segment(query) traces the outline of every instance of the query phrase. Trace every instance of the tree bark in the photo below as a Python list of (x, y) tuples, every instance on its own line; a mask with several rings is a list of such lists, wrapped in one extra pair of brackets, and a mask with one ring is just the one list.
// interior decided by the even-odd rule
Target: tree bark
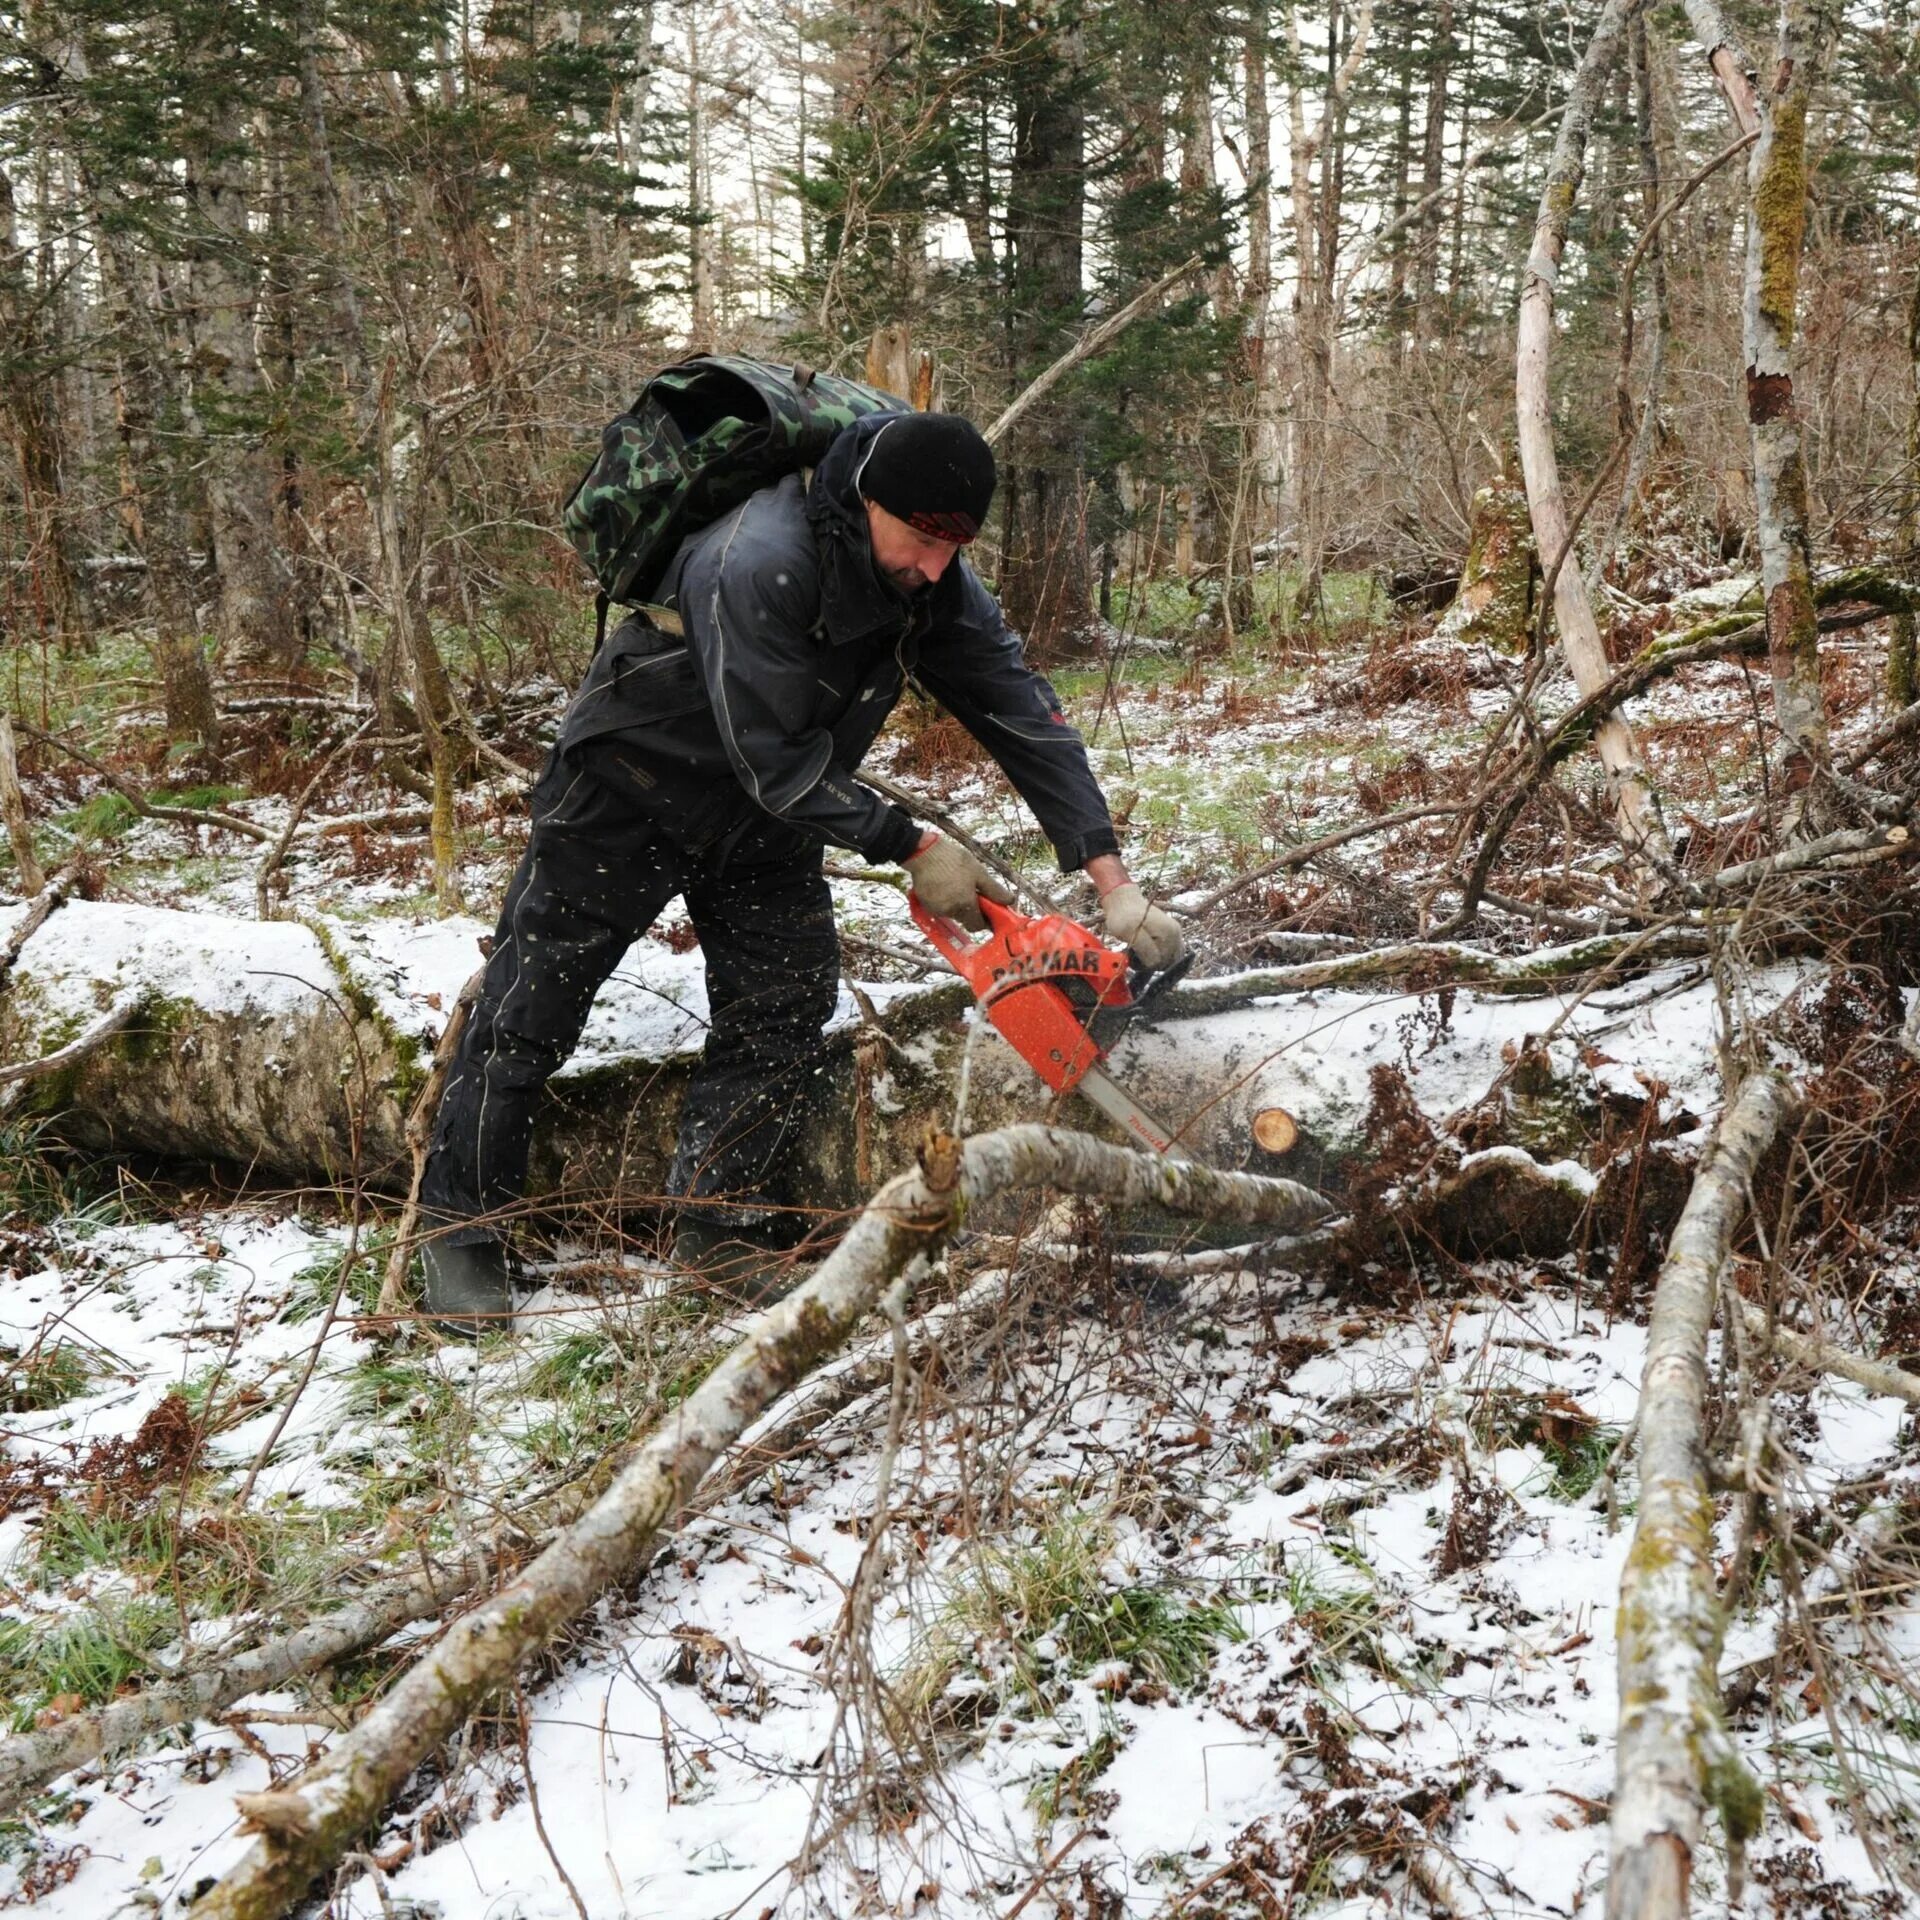
[(1454, 49), (1454, 0), (1440, 0), (1436, 9), (1428, 67), (1428, 89), (1422, 146), (1421, 213), (1414, 246), (1413, 291), (1415, 307), (1414, 340), (1420, 349), (1434, 345), (1438, 334), (1437, 292), (1448, 93)]
[(1815, 831), (1832, 822), (1833, 802), (1816, 778), (1830, 763), (1829, 728), (1820, 677), (1811, 583), (1811, 552), (1803, 436), (1792, 379), (1791, 357), (1807, 208), (1806, 125), (1812, 91), (1820, 75), (1832, 28), (1821, 0), (1781, 0), (1777, 60), (1771, 87), (1759, 85), (1754, 67), (1713, 0), (1687, 0), (1685, 10), (1739, 130), (1758, 134), (1748, 162), (1748, 214), (1743, 292), (1743, 338), (1748, 418), (1776, 715), (1787, 746), (1789, 775), (1815, 782), (1805, 820)]
[(3, 819), (14, 859), (20, 891), (27, 897), (39, 896), (45, 888), (46, 878), (34, 848), (31, 823), (19, 777), (15, 737), (10, 715), (0, 707), (0, 819)]
[(1608, 1920), (1685, 1920), (1692, 1868), (1708, 1804), (1719, 1812), (1734, 1859), (1761, 1823), (1762, 1795), (1727, 1734), (1716, 1673), (1725, 1624), (1716, 1589), (1714, 1516), (1704, 1433), (1708, 1342), (1719, 1281), (1759, 1163), (1795, 1103), (1787, 1084), (1770, 1072), (1750, 1075), (1714, 1131), (1656, 1284), (1638, 1418), (1640, 1503), (1634, 1539), (1622, 1578), (1619, 1614), (1619, 1721), (1617, 1779), (1609, 1823)]
[[(1075, 0), (1049, 0), (1036, 13), (1037, 31), (1015, 66), (1014, 129), (1007, 223), (1012, 319), (1011, 360), (1015, 379), (1030, 379), (1067, 346), (1083, 305), (1083, 222), (1086, 175), (1081, 33)], [(1044, 662), (1087, 653), (1098, 635), (1081, 471), (1081, 438), (1072, 408), (1057, 402), (1030, 410), (1010, 440), (1002, 484), (1005, 503), (1000, 597), (1010, 623), (1025, 635), (1031, 657)]]
[(928, 1139), (919, 1168), (899, 1176), (876, 1195), (813, 1279), (755, 1321), (743, 1341), (637, 1452), (597, 1503), (502, 1592), (454, 1622), (443, 1637), (351, 1731), (290, 1787), (236, 1799), (259, 1835), (250, 1851), (196, 1904), (209, 1920), (278, 1920), (381, 1813), (415, 1768), (480, 1705), (616, 1582), (632, 1579), (723, 1452), (770, 1403), (841, 1346), (895, 1278), (937, 1252), (967, 1206), (1009, 1189), (1050, 1186), (1120, 1204), (1156, 1204), (1178, 1213), (1292, 1228), (1324, 1216), (1326, 1202), (1293, 1182), (1224, 1174), (1103, 1145), (1084, 1136), (1043, 1127), (1015, 1127), (962, 1142), (941, 1134)]
[(290, 578), (279, 543), (275, 502), (280, 467), (266, 430), (268, 398), (254, 341), (260, 279), (248, 223), (246, 136), (241, 126), (226, 126), (203, 133), (188, 145), (184, 191), (194, 243), (188, 279), (191, 319), (191, 429), (203, 449), (214, 553), (219, 582), (218, 626), (227, 655), (236, 664), (269, 664), (285, 672), (299, 665), (304, 647), (291, 607)]
[[(1608, 681), (1611, 669), (1580, 568), (1570, 551), (1571, 525), (1559, 474), (1551, 421), (1548, 364), (1554, 329), (1555, 286), (1584, 170), (1589, 131), (1602, 91), (1620, 55), (1627, 0), (1608, 0), (1569, 91), (1543, 193), (1525, 271), (1520, 307), (1516, 378), (1516, 410), (1520, 451), (1536, 545), (1543, 569), (1552, 576), (1553, 605), (1563, 653), (1582, 697), (1591, 695)], [(1665, 836), (1634, 738), (1623, 720), (1611, 716), (1596, 730), (1595, 741), (1627, 844), (1666, 857)]]
[(1250, 446), (1253, 486), (1248, 534), (1251, 545), (1267, 545), (1278, 540), (1282, 486), (1283, 396), (1278, 358), (1272, 350), (1273, 294), (1273, 159), (1269, 82), (1271, 42), (1265, 5), (1249, 9), (1243, 55), (1248, 176), (1247, 195), (1248, 268), (1243, 288), (1244, 324), (1243, 355), (1252, 420)]
[(1300, 380), (1294, 472), (1296, 565), (1294, 604), (1296, 618), (1311, 622), (1322, 610), (1322, 581), (1330, 516), (1329, 431), (1334, 388), (1334, 281), (1341, 225), (1341, 134), (1346, 98), (1367, 51), (1372, 25), (1371, 0), (1362, 0), (1343, 54), (1339, 43), (1346, 10), (1337, 5), (1329, 16), (1326, 89), (1317, 123), (1309, 130), (1306, 122), (1304, 76), (1307, 70), (1296, 5), (1290, 0), (1285, 14), (1289, 48), (1288, 95), (1291, 204), (1295, 229), (1295, 308)]
[(0, 380), (19, 483), (29, 585), (39, 629), (67, 652), (90, 644), (84, 594), (74, 551), (64, 473), (67, 436), (59, 411), (55, 342), (49, 336), (48, 303), (27, 278), (28, 251), (19, 244), (12, 186), (5, 169), (0, 166)]

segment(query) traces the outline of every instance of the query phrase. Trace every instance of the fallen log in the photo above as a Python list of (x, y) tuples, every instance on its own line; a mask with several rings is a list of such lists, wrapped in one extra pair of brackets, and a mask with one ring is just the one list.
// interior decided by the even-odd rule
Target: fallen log
[(942, 1134), (928, 1136), (918, 1166), (881, 1189), (813, 1279), (755, 1320), (741, 1344), (642, 1446), (595, 1506), (501, 1592), (460, 1618), (348, 1735), (288, 1787), (235, 1800), (255, 1837), (247, 1851), (195, 1905), (206, 1920), (277, 1920), (357, 1842), (422, 1760), (609, 1587), (642, 1571), (661, 1531), (672, 1523), (718, 1458), (767, 1405), (838, 1348), (896, 1277), (937, 1251), (969, 1205), (1010, 1189), (1049, 1186), (1119, 1204), (1155, 1204), (1169, 1211), (1291, 1228), (1312, 1221), (1328, 1209), (1321, 1197), (1289, 1181), (1230, 1174), (1105, 1145), (1085, 1135), (1021, 1125), (961, 1142)]
[(1618, 1622), (1619, 1733), (1609, 1836), (1608, 1920), (1684, 1920), (1707, 1806), (1718, 1812), (1737, 1873), (1740, 1851), (1761, 1822), (1762, 1794), (1732, 1743), (1725, 1724), (1717, 1668), (1726, 1623), (1718, 1596), (1704, 1422), (1707, 1387), (1707, 1343), (1721, 1277), (1758, 1163), (1794, 1106), (1792, 1092), (1779, 1076), (1762, 1071), (1749, 1076), (1718, 1125), (1702, 1159), (1656, 1284), (1638, 1416), (1640, 1500), (1635, 1534), (1622, 1578)]
[[(301, 1184), (350, 1178), (404, 1196), (413, 1164), (406, 1124), (476, 953), (478, 922), (268, 921), (76, 900), (46, 915), (35, 905), (0, 909), (0, 955), (19, 953), (0, 1006), (0, 1062), (37, 1060), (67, 1045), (124, 996), (137, 996), (141, 1012), (90, 1054), (22, 1089), (20, 1106), (80, 1148), (232, 1162)], [(1408, 943), (1183, 985), (1160, 1005), (1158, 1024), (1125, 1042), (1123, 1074), (1201, 1158), (1325, 1181), (1364, 1149), (1367, 1047), (1397, 1049), (1374, 1033), (1331, 1052), (1314, 1038), (1329, 1010), (1295, 1000), (1306, 991), (1548, 993), (1621, 966), (1694, 956), (1707, 946), (1705, 930), (1682, 925), (1505, 955), (1458, 943)], [(528, 1200), (573, 1206), (650, 1205), (663, 1190), (682, 1095), (705, 1030), (700, 956), (644, 944), (602, 992), (580, 1051), (550, 1084), (535, 1142)], [(926, 1125), (949, 1118), (955, 1067), (970, 1030), (966, 988), (951, 983), (869, 991), (887, 1048), (859, 1047), (865, 1016), (849, 992), (829, 1039), (833, 1097), (806, 1141), (808, 1201), (830, 1211), (860, 1204), (862, 1138), (879, 1175), (904, 1166)], [(971, 1084), (975, 1124), (988, 1127), (1040, 1115), (1047, 1097), (1029, 1070), (992, 1034), (978, 1044)], [(1253, 1116), (1278, 1106), (1299, 1119), (1299, 1144), (1283, 1161), (1255, 1154)]]

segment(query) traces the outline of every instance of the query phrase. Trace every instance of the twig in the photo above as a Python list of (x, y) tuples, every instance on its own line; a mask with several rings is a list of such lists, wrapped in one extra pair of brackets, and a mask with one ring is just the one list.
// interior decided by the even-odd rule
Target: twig
[(1041, 1892), (1047, 1882), (1072, 1850), (1090, 1835), (1092, 1828), (1083, 1828), (1075, 1833), (1046, 1860), (1027, 1888), (1000, 1919), (1015, 1920)]
[(531, 1722), (524, 1690), (516, 1683), (514, 1690), (524, 1775), (529, 1807), (536, 1833), (556, 1872), (566, 1889), (580, 1920), (590, 1920), (590, 1916), (576, 1884), (555, 1849), (542, 1816), (531, 1753)]
[(1469, 809), (1467, 803), (1437, 803), (1404, 809), (1388, 815), (1353, 823), (1291, 848), (1266, 864), (1234, 877), (1187, 911), (1187, 917), (1202, 918), (1239, 890), (1276, 875), (1308, 863), (1321, 854), (1356, 840), (1428, 818), (1461, 814)]

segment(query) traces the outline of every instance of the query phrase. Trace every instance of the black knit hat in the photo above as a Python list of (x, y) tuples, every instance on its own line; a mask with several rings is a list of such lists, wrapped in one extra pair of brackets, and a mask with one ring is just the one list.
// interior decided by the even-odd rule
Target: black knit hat
[(858, 493), (926, 535), (963, 544), (973, 541), (981, 530), (994, 493), (996, 478), (994, 454), (979, 431), (962, 416), (946, 413), (909, 413), (890, 418), (876, 435), (857, 477)]

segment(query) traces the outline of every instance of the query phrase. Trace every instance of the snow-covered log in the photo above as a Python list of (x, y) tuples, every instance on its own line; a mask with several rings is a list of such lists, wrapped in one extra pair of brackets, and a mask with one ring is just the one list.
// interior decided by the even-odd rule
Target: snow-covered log
[(1749, 1076), (1724, 1114), (1704, 1155), (1656, 1284), (1638, 1414), (1640, 1493), (1635, 1535), (1622, 1578), (1618, 1625), (1619, 1724), (1616, 1787), (1610, 1817), (1608, 1920), (1683, 1920), (1706, 1807), (1716, 1808), (1735, 1856), (1760, 1823), (1761, 1793), (1731, 1742), (1724, 1720), (1717, 1671), (1725, 1624), (1715, 1585), (1714, 1516), (1704, 1431), (1708, 1336), (1733, 1233), (1744, 1216), (1757, 1165), (1793, 1106), (1792, 1093), (1780, 1077), (1763, 1071)]
[[(436, 1041), (477, 958), (478, 922), (267, 922), (112, 903), (68, 901), (34, 924), (0, 993), (0, 1063), (43, 1060), (93, 1028), (104, 1011), (132, 999), (135, 1015), (84, 1058), (23, 1088), (20, 1102), (81, 1146), (232, 1160), (301, 1183), (351, 1177), (404, 1194), (409, 1170), (406, 1112), (429, 1074)], [(1409, 943), (1184, 985), (1160, 1005), (1156, 1025), (1126, 1040), (1117, 1063), (1128, 1084), (1204, 1159), (1322, 1180), (1361, 1150), (1369, 1062), (1398, 1057), (1391, 1030), (1403, 1004), (1376, 1018), (1370, 996), (1458, 987), (1499, 996), (1545, 995), (1603, 971), (1699, 955), (1706, 934), (1683, 925), (1502, 956), (1459, 943)], [(644, 1204), (662, 1192), (681, 1099), (704, 1033), (701, 958), (649, 943), (637, 948), (599, 998), (579, 1052), (552, 1082), (536, 1138), (529, 1197)], [(808, 1192), (826, 1208), (860, 1204), (859, 1142), (882, 1177), (906, 1164), (927, 1124), (948, 1121), (971, 999), (957, 981), (926, 987), (869, 990), (887, 1038), (879, 1049), (859, 1046), (865, 1016), (849, 993), (833, 1030), (835, 1097), (808, 1141)], [(1041, 1116), (1047, 1096), (1028, 1067), (990, 1034), (976, 1047), (969, 1118), (980, 1129)], [(1252, 1117), (1277, 1106), (1298, 1121), (1299, 1145), (1283, 1162), (1254, 1153)], [(27, 928), (48, 898), (0, 912), (0, 941)], [(1497, 1046), (1480, 1073), (1480, 1087), (1498, 1071)], [(1516, 1042), (1530, 1023), (1518, 1013), (1506, 1021)]]
[(1310, 1223), (1327, 1210), (1319, 1196), (1293, 1182), (1227, 1174), (1105, 1145), (1082, 1134), (1024, 1125), (960, 1141), (935, 1133), (923, 1146), (920, 1165), (882, 1188), (813, 1279), (755, 1321), (740, 1345), (640, 1448), (599, 1501), (505, 1589), (459, 1619), (372, 1710), (295, 1783), (270, 1793), (238, 1797), (257, 1836), (249, 1850), (195, 1906), (207, 1920), (267, 1920), (285, 1913), (363, 1834), (418, 1765), (483, 1701), (616, 1581), (632, 1578), (720, 1455), (774, 1399), (838, 1348), (896, 1277), (940, 1246), (970, 1204), (1010, 1189), (1048, 1186), (1121, 1204), (1156, 1204), (1175, 1212), (1290, 1228)]

